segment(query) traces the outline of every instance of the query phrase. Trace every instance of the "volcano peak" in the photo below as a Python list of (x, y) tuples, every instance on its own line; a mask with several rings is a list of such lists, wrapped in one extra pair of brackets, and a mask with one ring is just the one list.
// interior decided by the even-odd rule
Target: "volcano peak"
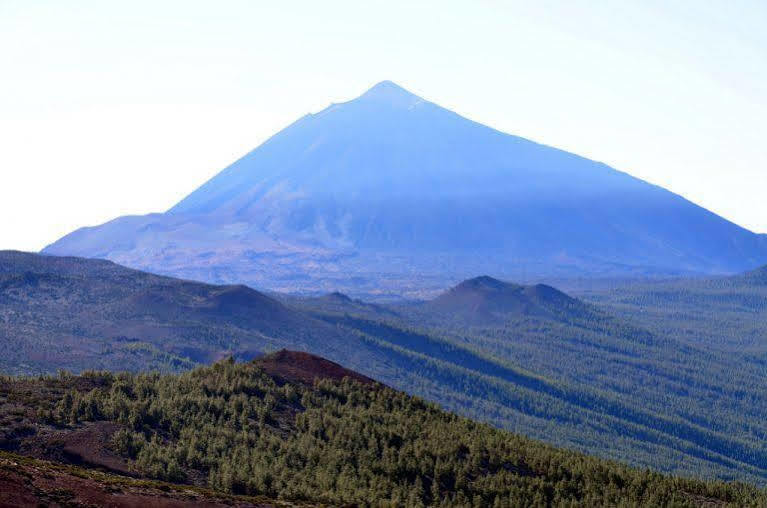
[(397, 84), (389, 80), (385, 80), (378, 83), (369, 89), (356, 100), (370, 102), (387, 103), (393, 106), (410, 106), (424, 100)]

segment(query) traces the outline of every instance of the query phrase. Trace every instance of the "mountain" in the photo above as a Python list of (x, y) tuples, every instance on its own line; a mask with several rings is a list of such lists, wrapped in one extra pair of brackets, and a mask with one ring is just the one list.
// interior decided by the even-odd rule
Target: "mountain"
[(447, 413), (423, 401), (373, 382), (324, 359), (290, 351), (247, 363), (224, 361), (179, 375), (116, 374), (92, 371), (79, 376), (3, 378), (0, 394), (8, 402), (0, 405), (0, 450), (0, 506), (309, 506), (682, 506), (764, 506), (767, 493), (753, 486), (670, 477), (565, 450)]
[[(219, 286), (158, 276), (126, 268), (108, 261), (49, 256), (0, 250), (0, 341), (5, 352), (0, 359), (0, 371), (11, 373), (29, 373), (52, 372), (60, 368), (78, 371), (85, 369), (175, 370), (186, 369), (230, 355), (248, 360), (267, 351), (289, 347), (318, 352), (335, 359), (353, 363), (352, 357), (368, 349), (355, 338), (257, 291), (243, 285)], [(375, 353), (361, 355), (367, 362), (375, 362)]]
[[(418, 393), (480, 420), (492, 414), (491, 421), (533, 437), (591, 453), (678, 474), (710, 475), (725, 479), (748, 478), (761, 484), (767, 476), (767, 456), (758, 451), (767, 428), (759, 416), (767, 404), (767, 398), (762, 392), (767, 324), (767, 286), (744, 283), (741, 276), (648, 283), (598, 294), (568, 295), (546, 285), (523, 286), (484, 276), (463, 282), (426, 302), (388, 304), (396, 318), (349, 302), (343, 308), (337, 300), (323, 306), (318, 298), (309, 298), (305, 308), (318, 318), (392, 344), (392, 351), (410, 351), (429, 359), (413, 363), (414, 374), (427, 373), (429, 378), (439, 380), (440, 388), (420, 385)], [(448, 385), (469, 398), (456, 406), (447, 393), (436, 394)], [(685, 458), (670, 458), (681, 452)]]
[[(522, 286), (486, 277), (469, 280), (431, 301), (371, 305), (339, 294), (308, 298), (261, 293), (246, 286), (219, 286), (159, 276), (125, 268), (108, 261), (0, 251), (0, 372), (7, 374), (49, 374), (64, 369), (80, 372), (93, 369), (182, 372), (222, 357), (248, 359), (287, 348), (303, 353), (278, 353), (261, 367), (288, 383), (311, 383), (317, 377), (349, 375), (343, 368), (440, 405), (444, 409), (567, 448), (673, 474), (767, 483), (766, 421), (767, 393), (763, 390), (767, 287), (743, 284), (725, 290), (726, 300), (714, 289), (687, 287), (686, 293), (648, 291), (638, 295), (586, 302), (547, 286)], [(631, 309), (634, 302), (668, 294), (654, 323)], [(690, 318), (681, 323), (670, 302), (684, 299), (706, 301), (700, 316), (691, 303)], [(465, 311), (447, 295), (457, 294), (482, 303)], [(335, 364), (316, 361), (304, 353), (320, 356)], [(293, 370), (278, 366), (288, 360)], [(715, 288), (722, 278), (708, 281)]]
[(327, 292), (334, 290), (385, 297), (393, 293), (414, 296), (477, 273), (491, 273), (510, 279), (546, 276), (707, 273), (742, 271), (767, 262), (767, 245), (762, 238), (674, 194), (602, 164), (478, 124), (413, 94), (386, 80), (352, 101), (333, 105), (318, 113), (304, 116), (212, 178), (165, 213), (119, 218), (100, 226), (80, 229), (45, 248), (44, 253), (111, 259), (125, 265), (155, 272), (219, 283), (243, 283), (276, 290)]
[(464, 281), (426, 304), (430, 311), (471, 322), (488, 324), (495, 320), (508, 318), (509, 314), (520, 316), (554, 316), (568, 309), (572, 312), (587, 310), (585, 305), (555, 288), (542, 284), (527, 286), (508, 283), (486, 276), (482, 276)]

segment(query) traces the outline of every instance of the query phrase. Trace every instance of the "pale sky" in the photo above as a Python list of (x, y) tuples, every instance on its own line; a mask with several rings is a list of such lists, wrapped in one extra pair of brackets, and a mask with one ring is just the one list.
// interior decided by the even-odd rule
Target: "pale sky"
[(603, 1), (331, 1), (70, 1), (0, 0), (0, 249), (37, 250), (78, 227), (98, 224), (121, 215), (164, 211), (238, 157), (302, 115), (357, 96), (376, 83), (387, 78), (425, 98), (492, 127), (595, 159), (671, 190), (751, 230), (767, 233), (767, 3), (763, 1), (643, 0), (621, 2)]

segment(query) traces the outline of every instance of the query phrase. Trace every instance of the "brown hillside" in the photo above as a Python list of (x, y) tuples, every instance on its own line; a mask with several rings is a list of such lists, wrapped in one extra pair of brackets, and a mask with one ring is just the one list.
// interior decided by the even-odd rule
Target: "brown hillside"
[(232, 496), (186, 485), (178, 485), (124, 477), (0, 452), (0, 508), (53, 507), (88, 507), (101, 506), (135, 508), (222, 507), (226, 506), (263, 508), (282, 506), (295, 506), (294, 504), (242, 496)]
[(325, 379), (340, 380), (347, 377), (364, 384), (376, 384), (377, 382), (363, 375), (345, 368), (338, 364), (314, 355), (304, 352), (291, 351), (283, 349), (275, 353), (267, 355), (253, 361), (263, 368), (270, 376), (290, 382), (299, 382), (313, 385), (314, 379)]
[(522, 316), (549, 316), (566, 311), (583, 311), (586, 307), (581, 302), (550, 286), (541, 284), (526, 286), (501, 281), (488, 276), (480, 276), (460, 283), (426, 304), (428, 310), (473, 322), (482, 322), (511, 315)]

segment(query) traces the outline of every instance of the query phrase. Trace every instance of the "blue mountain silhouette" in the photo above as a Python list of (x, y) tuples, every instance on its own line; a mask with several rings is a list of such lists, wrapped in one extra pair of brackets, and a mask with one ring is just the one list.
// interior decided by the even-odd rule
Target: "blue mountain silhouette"
[(575, 275), (668, 272), (729, 273), (767, 264), (767, 240), (677, 195), (598, 162), (483, 126), (415, 95), (386, 80), (352, 101), (332, 105), (317, 114), (306, 115), (216, 175), (164, 214), (120, 218), (99, 227), (80, 229), (44, 249), (46, 253), (108, 258), (133, 267), (216, 282), (245, 282), (278, 289), (327, 289), (381, 286), (383, 281), (406, 280), (409, 273), (457, 280), (483, 272), (514, 279), (524, 275)]

